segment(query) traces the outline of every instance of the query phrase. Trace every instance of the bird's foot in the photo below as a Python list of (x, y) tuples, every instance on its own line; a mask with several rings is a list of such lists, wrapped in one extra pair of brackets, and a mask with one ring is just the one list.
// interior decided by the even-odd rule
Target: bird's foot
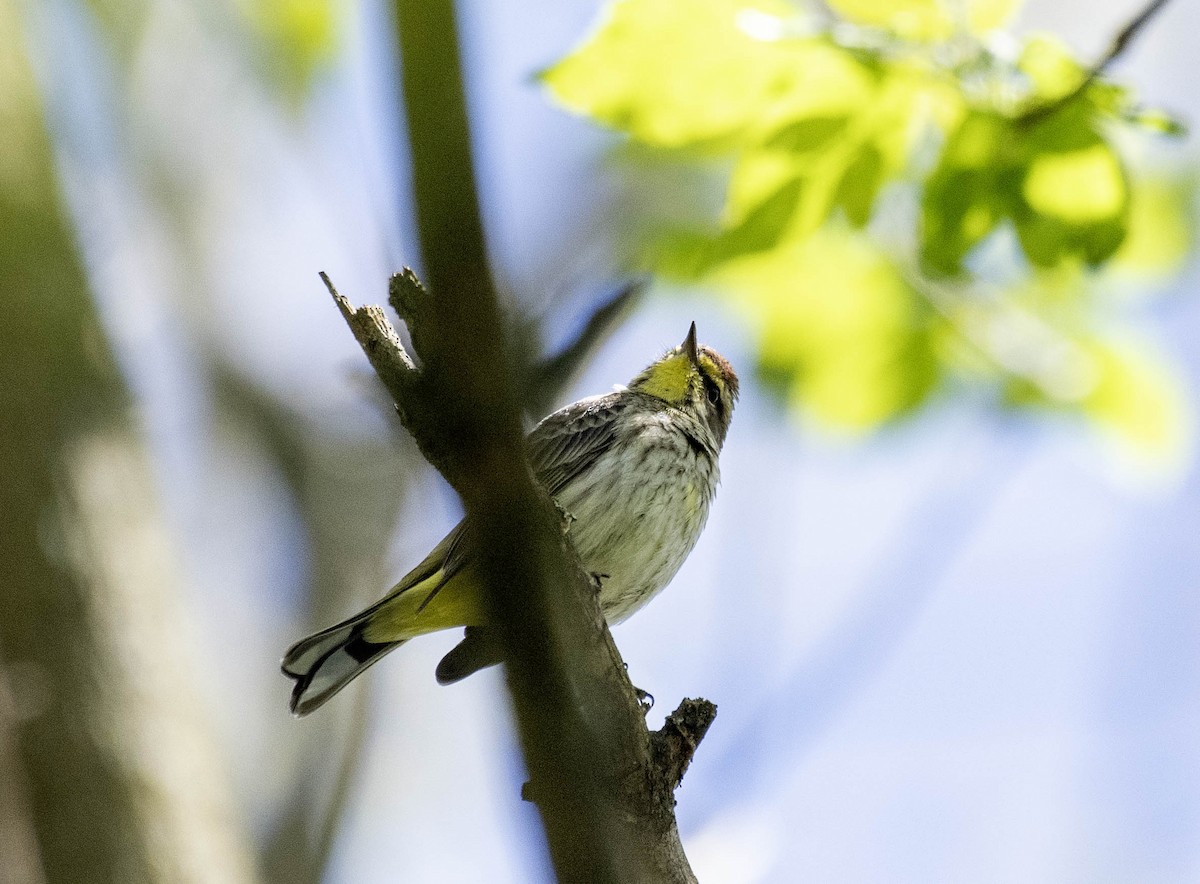
[(655, 699), (653, 695), (644, 690), (634, 686), (634, 691), (637, 697), (639, 705), (642, 709), (644, 715), (648, 715), (655, 703)]
[[(639, 705), (643, 710), (643, 714), (648, 714), (653, 707), (655, 700), (653, 695), (646, 691), (632, 684), (631, 686), (636, 696)], [(625, 672), (628, 673), (628, 663), (622, 662), (623, 667)]]

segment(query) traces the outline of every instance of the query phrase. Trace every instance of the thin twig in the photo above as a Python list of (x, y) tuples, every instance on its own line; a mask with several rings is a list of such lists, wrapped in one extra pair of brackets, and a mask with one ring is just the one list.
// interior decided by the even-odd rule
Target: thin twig
[(1022, 113), (1016, 121), (1023, 126), (1031, 125), (1052, 115), (1076, 99), (1102, 75), (1109, 65), (1119, 57), (1128, 47), (1136, 36), (1161, 8), (1165, 6), (1168, 0), (1151, 0), (1133, 19), (1129, 21), (1113, 39), (1106, 54), (1090, 68), (1078, 84), (1071, 90), (1058, 98), (1036, 106)]
[(611, 297), (596, 308), (575, 339), (564, 346), (557, 354), (542, 361), (534, 369), (526, 395), (526, 410), (535, 418), (544, 416), (571, 383), (582, 366), (586, 364), (599, 346), (604, 343), (629, 312), (647, 285), (649, 279), (639, 278), (623, 284)]

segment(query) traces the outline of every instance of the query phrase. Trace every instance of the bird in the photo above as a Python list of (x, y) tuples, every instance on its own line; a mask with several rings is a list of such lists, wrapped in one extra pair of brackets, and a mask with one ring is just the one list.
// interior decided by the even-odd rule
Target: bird
[[(737, 376), (729, 362), (710, 346), (698, 344), (694, 321), (684, 341), (611, 393), (579, 399), (542, 419), (525, 437), (533, 475), (565, 515), (568, 534), (582, 564), (598, 586), (600, 608), (610, 626), (620, 623), (644, 606), (670, 582), (696, 544), (706, 522), (719, 480), (719, 459), (739, 392)], [(439, 683), (451, 684), (503, 659), (487, 623), (468, 516), (381, 599), (350, 618), (295, 642), (285, 653), (280, 668), (294, 683), (289, 708), (298, 717), (314, 711), (386, 654), (411, 639), (437, 631), (465, 627), (464, 639), (442, 659), (434, 672)]]

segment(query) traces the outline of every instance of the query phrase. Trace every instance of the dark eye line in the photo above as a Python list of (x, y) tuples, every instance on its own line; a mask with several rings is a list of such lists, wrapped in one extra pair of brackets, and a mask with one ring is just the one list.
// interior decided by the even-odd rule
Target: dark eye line
[(701, 369), (700, 373), (705, 392), (709, 402), (720, 409), (721, 406), (720, 392), (716, 383), (710, 375), (705, 371)]

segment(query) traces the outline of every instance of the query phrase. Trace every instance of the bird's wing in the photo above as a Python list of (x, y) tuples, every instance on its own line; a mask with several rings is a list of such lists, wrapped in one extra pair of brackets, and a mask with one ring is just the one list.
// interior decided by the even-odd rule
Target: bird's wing
[(616, 442), (616, 415), (627, 406), (615, 393), (578, 401), (548, 416), (533, 429), (528, 437), (530, 463), (536, 478), (552, 497), (557, 497), (561, 490)]
[(377, 602), (362, 612), (360, 616), (372, 613), (386, 605), (400, 595), (416, 587), (425, 584), (431, 577), (438, 576), (438, 581), (430, 593), (430, 597), (463, 568), (469, 559), (470, 542), (466, 539), (470, 532), (469, 521), (464, 519), (416, 566), (409, 572)]
[[(552, 496), (556, 496), (567, 484), (615, 442), (614, 418), (625, 406), (615, 393), (578, 401), (546, 417), (528, 436), (529, 454), (535, 477)], [(426, 604), (453, 577), (467, 566), (473, 555), (472, 527), (469, 520), (465, 519), (378, 604), (384, 603), (440, 572), (438, 583), (428, 594)]]

